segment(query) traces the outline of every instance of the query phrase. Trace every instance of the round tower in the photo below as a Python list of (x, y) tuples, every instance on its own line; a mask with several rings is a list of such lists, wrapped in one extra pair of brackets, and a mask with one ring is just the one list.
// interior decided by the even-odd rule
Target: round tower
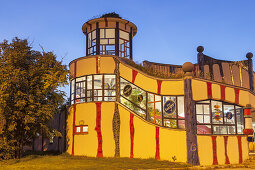
[(129, 21), (122, 19), (119, 17), (109, 17), (105, 15), (100, 18), (92, 19), (83, 24), (82, 29), (83, 32), (86, 36), (86, 56), (97, 55), (113, 55), (126, 58), (133, 59), (132, 52), (132, 42), (133, 36), (137, 33), (137, 29), (136, 25)]

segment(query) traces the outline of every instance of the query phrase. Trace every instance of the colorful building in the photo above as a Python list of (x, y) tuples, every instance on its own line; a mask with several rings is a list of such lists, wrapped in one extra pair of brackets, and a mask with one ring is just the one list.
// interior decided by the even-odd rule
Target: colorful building
[(149, 158), (190, 163), (196, 165), (236, 164), (241, 163), (249, 157), (248, 141), (253, 134), (251, 112), (251, 108), (255, 106), (254, 77), (252, 62), (252, 53), (246, 54), (247, 60), (237, 61), (225, 61), (215, 59), (203, 54), (204, 47), (198, 46), (197, 64), (192, 64), (188, 62), (181, 66), (177, 65), (163, 64), (144, 61), (142, 65), (135, 64), (132, 60), (133, 38), (137, 32), (137, 28), (132, 22), (116, 17), (103, 17), (87, 21), (82, 28), (83, 32), (86, 36), (86, 56), (74, 60), (69, 64), (71, 75), (71, 105), (67, 121), (67, 152), (73, 155), (81, 155), (95, 157), (112, 157)]

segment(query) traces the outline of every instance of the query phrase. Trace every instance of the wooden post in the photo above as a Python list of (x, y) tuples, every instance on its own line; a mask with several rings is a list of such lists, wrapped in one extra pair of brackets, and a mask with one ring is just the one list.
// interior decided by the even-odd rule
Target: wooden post
[(129, 59), (132, 60), (133, 60), (133, 51), (132, 53), (133, 45), (132, 41), (133, 35), (133, 29), (131, 26), (130, 31), (129, 37), (129, 41), (130, 45), (129, 43), (130, 46), (129, 51), (129, 56), (130, 54)]
[(119, 56), (119, 22), (116, 22), (115, 35), (115, 56)]
[(253, 65), (252, 60), (253, 54), (250, 52), (246, 54), (246, 56), (248, 60), (248, 68), (249, 78), (250, 90), (253, 91), (254, 91), (254, 80), (253, 69)]
[(97, 21), (96, 26), (96, 55), (100, 55), (100, 33), (99, 24)]
[(187, 62), (185, 63), (184, 63), (182, 67), (184, 72), (185, 72), (184, 83), (184, 98), (185, 106), (184, 108), (186, 121), (185, 122), (186, 128), (186, 132), (187, 152), (187, 162), (193, 165), (200, 165), (198, 153), (197, 141), (197, 137), (196, 133), (197, 133), (196, 121), (195, 106), (195, 102), (193, 101), (192, 88), (192, 75), (193, 67), (194, 67), (192, 63)]

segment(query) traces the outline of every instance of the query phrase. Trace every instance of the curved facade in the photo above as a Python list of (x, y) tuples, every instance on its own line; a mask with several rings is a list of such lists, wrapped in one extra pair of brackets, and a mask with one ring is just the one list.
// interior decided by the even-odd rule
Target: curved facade
[[(70, 63), (71, 81), (71, 105), (67, 122), (68, 153), (75, 155), (82, 155), (96, 157), (119, 157), (142, 158), (152, 158), (171, 161), (186, 162), (196, 165), (228, 164), (241, 163), (248, 158), (248, 146), (247, 135), (252, 135), (250, 108), (255, 106), (254, 93), (249, 82), (251, 78), (239, 75), (239, 79), (243, 82), (248, 81), (249, 86), (243, 86), (246, 83), (232, 84), (204, 77), (206, 73), (204, 66), (208, 65), (213, 71), (212, 77), (219, 72), (215, 66), (204, 57), (201, 50), (198, 55), (200, 59), (195, 67), (191, 64), (186, 69), (179, 66), (147, 62), (140, 66), (135, 65), (132, 61), (132, 39), (137, 29), (133, 23), (119, 18), (100, 18), (89, 21), (83, 25), (83, 31), (87, 37), (87, 56), (75, 60)], [(126, 32), (125, 36), (121, 31)]]

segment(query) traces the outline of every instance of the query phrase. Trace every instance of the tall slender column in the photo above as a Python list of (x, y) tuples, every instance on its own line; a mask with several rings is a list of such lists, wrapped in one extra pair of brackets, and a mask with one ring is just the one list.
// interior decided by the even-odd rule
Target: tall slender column
[(254, 129), (253, 131), (252, 122), (251, 107), (250, 103), (249, 105), (248, 103), (244, 109), (245, 126), (245, 127), (243, 131), (244, 134), (247, 135), (253, 135)]
[(115, 35), (115, 56), (119, 56), (119, 22), (116, 22)]
[(96, 26), (96, 55), (100, 55), (100, 33), (99, 24), (97, 21)]
[(133, 56), (132, 47), (132, 43), (133, 33), (133, 29), (131, 26), (130, 30), (129, 39), (130, 46), (129, 50), (130, 60), (133, 60)]
[(254, 91), (254, 80), (253, 69), (253, 65), (252, 60), (253, 54), (250, 52), (246, 54), (246, 56), (248, 60), (248, 68), (249, 78), (250, 90), (253, 91)]
[(185, 122), (186, 128), (186, 132), (187, 152), (187, 162), (193, 165), (200, 165), (198, 153), (197, 140), (197, 134), (196, 136), (197, 131), (196, 122), (195, 107), (195, 103), (193, 99), (192, 90), (192, 72), (194, 67), (192, 63), (188, 62), (187, 62), (183, 64), (182, 68), (185, 73), (184, 82), (184, 98), (185, 106), (184, 108), (186, 121)]

